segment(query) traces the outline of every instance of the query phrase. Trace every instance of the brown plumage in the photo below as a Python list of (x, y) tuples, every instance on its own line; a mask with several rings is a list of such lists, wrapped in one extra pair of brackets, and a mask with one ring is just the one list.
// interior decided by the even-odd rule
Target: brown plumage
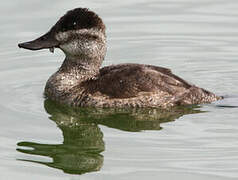
[(222, 98), (210, 92), (189, 83), (172, 73), (169, 69), (150, 65), (138, 64), (123, 64), (107, 66), (100, 69), (101, 64), (106, 54), (106, 45), (105, 26), (99, 16), (85, 8), (78, 8), (68, 12), (52, 27), (48, 33), (33, 41), (19, 44), (19, 47), (34, 50), (48, 48), (52, 51), (56, 47), (62, 49), (66, 56), (65, 60), (59, 70), (51, 76), (46, 85), (45, 91), (45, 95), (49, 98), (64, 104), (68, 104), (74, 106), (115, 107), (155, 107), (166, 108), (181, 105), (208, 103)]

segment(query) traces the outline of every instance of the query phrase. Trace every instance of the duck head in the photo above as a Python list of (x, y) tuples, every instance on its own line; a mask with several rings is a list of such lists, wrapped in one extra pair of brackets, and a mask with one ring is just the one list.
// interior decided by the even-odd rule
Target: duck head
[(106, 43), (105, 26), (102, 20), (98, 15), (91, 11), (85, 8), (77, 8), (67, 12), (64, 16), (60, 18), (56, 24), (45, 34), (35, 40), (18, 44), (19, 47), (31, 50), (35, 50), (48, 49), (52, 52), (54, 52), (54, 48), (60, 48), (65, 54), (67, 59), (78, 61), (79, 60), (84, 61), (88, 61), (98, 59), (101, 61), (103, 60), (106, 52)]

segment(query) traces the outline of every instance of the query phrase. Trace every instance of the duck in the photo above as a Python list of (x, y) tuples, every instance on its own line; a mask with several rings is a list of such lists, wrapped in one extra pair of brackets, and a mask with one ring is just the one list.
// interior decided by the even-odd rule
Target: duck
[(122, 108), (137, 107), (141, 108), (145, 107), (166, 109), (171, 107), (188, 105), (210, 103), (222, 99), (222, 97), (190, 83), (172, 73), (171, 69), (152, 65), (132, 63), (119, 64), (107, 66), (100, 68), (105, 57), (107, 48), (106, 43), (106, 28), (102, 19), (94, 12), (86, 8), (76, 8), (65, 13), (47, 33), (34, 40), (17, 44), (21, 48), (36, 51), (34, 50), (48, 49), (53, 53), (55, 48), (61, 49), (65, 55), (65, 59), (60, 67), (47, 81), (44, 92), (45, 97), (58, 103), (76, 107)]

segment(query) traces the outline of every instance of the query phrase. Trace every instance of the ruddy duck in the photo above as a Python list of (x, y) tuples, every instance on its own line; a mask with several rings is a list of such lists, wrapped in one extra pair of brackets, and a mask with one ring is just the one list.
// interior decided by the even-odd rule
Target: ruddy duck
[(49, 49), (53, 53), (55, 48), (59, 48), (65, 53), (66, 57), (59, 70), (52, 75), (46, 83), (45, 92), (45, 96), (50, 99), (58, 102), (62, 104), (67, 104), (73, 106), (114, 107), (155, 107), (166, 108), (178, 105), (183, 105), (207, 103), (221, 99), (222, 98), (208, 91), (191, 84), (179, 77), (173, 74), (169, 69), (150, 65), (140, 64), (123, 64), (107, 66), (100, 69), (101, 65), (106, 53), (106, 43), (105, 26), (101, 18), (93, 12), (85, 8), (77, 8), (69, 11), (62, 17), (58, 21), (46, 34), (32, 41), (18, 44), (19, 47), (31, 50)]

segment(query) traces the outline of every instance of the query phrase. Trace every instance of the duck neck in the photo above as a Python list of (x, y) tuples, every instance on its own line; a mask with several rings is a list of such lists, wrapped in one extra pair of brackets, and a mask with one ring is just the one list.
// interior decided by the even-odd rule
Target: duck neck
[(99, 72), (100, 67), (101, 65), (101, 61), (98, 61), (94, 59), (84, 59), (77, 57), (72, 57), (66, 56), (65, 60), (64, 61), (58, 71), (59, 74), (63, 74), (65, 76), (70, 76), (70, 78), (74, 78), (78, 80), (79, 81), (84, 81), (86, 80), (95, 78)]
[(78, 87), (79, 89), (76, 93), (72, 93), (72, 90), (83, 82), (92, 79), (96, 78), (97, 74), (99, 73), (99, 69), (101, 64), (101, 61), (97, 61), (92, 59), (83, 60), (85, 59), (73, 59), (68, 57), (67, 56), (59, 69), (59, 70), (50, 77), (46, 84), (45, 91), (45, 95), (50, 98), (54, 100), (62, 101), (68, 101), (64, 103), (70, 103), (75, 97), (76, 96), (80, 96), (80, 87)]

